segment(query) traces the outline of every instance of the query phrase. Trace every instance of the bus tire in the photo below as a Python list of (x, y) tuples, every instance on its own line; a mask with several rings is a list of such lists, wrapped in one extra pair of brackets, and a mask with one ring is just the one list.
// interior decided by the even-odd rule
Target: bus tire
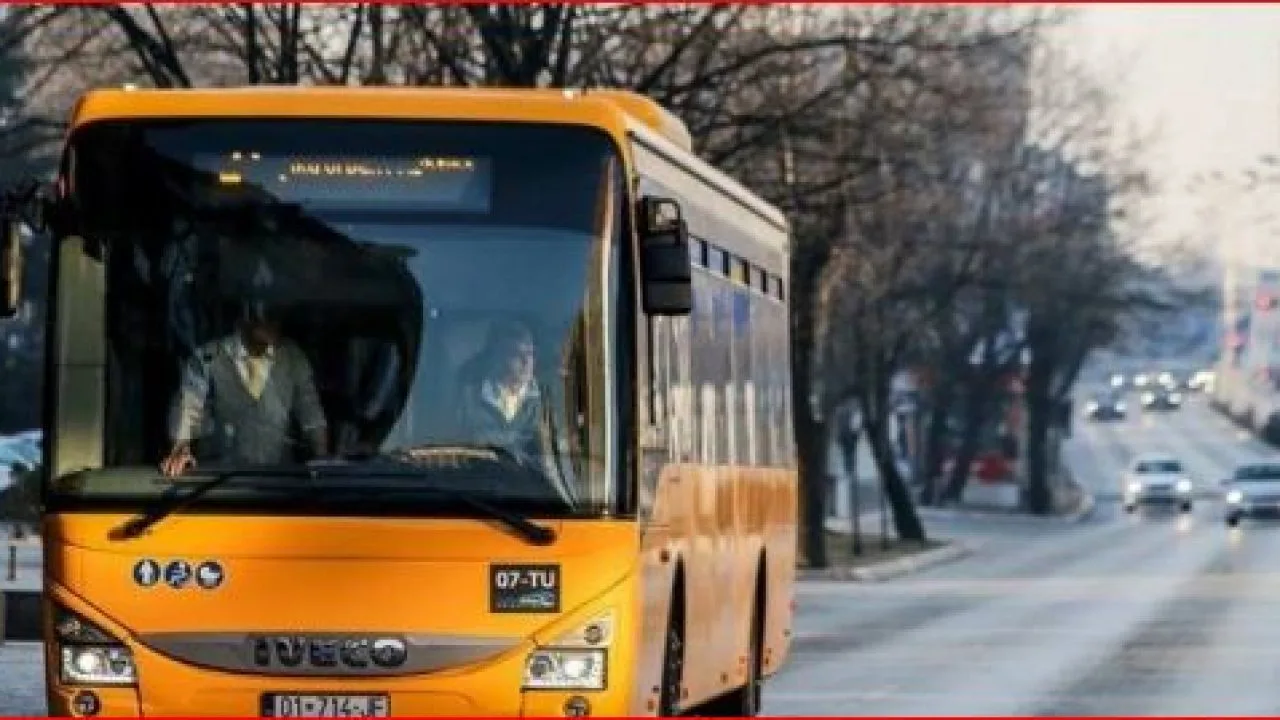
[(683, 691), (684, 641), (684, 602), (681, 582), (677, 581), (677, 592), (673, 593), (664, 645), (664, 651), (658, 713), (659, 717), (675, 717), (680, 715), (679, 706)]

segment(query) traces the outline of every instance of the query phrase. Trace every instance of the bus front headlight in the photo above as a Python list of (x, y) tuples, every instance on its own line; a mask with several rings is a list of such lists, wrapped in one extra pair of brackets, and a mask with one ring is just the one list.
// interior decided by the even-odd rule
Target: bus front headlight
[(597, 650), (575, 649), (543, 649), (532, 652), (526, 663), (524, 682), (525, 689), (567, 689), (602, 690), (605, 686), (606, 651), (602, 649)]
[(55, 618), (55, 635), (57, 639), (61, 681), (66, 684), (108, 686), (124, 686), (136, 684), (136, 668), (131, 651), (118, 640), (90, 622), (67, 610), (58, 607)]
[(545, 647), (533, 650), (525, 662), (524, 689), (565, 690), (604, 690), (606, 682), (607, 653), (614, 636), (615, 615), (611, 609), (595, 616), (557, 637)]
[(1228, 504), (1238, 504), (1243, 501), (1244, 497), (1243, 493), (1239, 490), (1232, 490), (1226, 494), (1226, 500)]

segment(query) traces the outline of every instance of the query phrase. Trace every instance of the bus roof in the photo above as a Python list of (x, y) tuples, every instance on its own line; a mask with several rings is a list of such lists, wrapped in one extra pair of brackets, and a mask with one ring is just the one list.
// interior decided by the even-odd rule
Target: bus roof
[[(73, 112), (72, 127), (100, 120), (164, 117), (233, 117), (422, 118), (573, 121), (600, 125), (610, 111), (635, 119), (691, 153), (693, 143), (686, 127), (676, 116), (645, 95), (623, 90), (576, 90), (513, 88), (429, 88), (373, 86), (302, 86), (256, 85), (252, 86), (191, 89), (138, 89), (131, 87), (93, 90), (83, 95)], [(611, 129), (622, 130), (622, 123), (614, 122)]]
[(617, 122), (607, 123), (607, 115), (623, 111), (616, 102), (597, 102), (577, 92), (556, 90), (526, 90), (522, 88), (442, 88), (346, 86), (298, 86), (260, 85), (235, 87), (181, 88), (177, 90), (129, 87), (87, 91), (72, 112), (72, 128), (101, 120), (145, 118), (258, 117), (308, 118), (427, 118), (517, 120), (553, 120), (611, 125), (618, 130)]

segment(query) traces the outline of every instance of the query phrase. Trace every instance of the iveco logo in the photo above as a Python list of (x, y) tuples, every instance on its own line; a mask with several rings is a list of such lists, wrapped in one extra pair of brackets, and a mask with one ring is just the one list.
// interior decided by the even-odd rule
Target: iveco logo
[(401, 638), (361, 636), (307, 636), (274, 635), (253, 637), (251, 641), (254, 664), (260, 667), (310, 668), (318, 669), (337, 668), (361, 669), (370, 667), (393, 668), (403, 665), (407, 659), (407, 643)]

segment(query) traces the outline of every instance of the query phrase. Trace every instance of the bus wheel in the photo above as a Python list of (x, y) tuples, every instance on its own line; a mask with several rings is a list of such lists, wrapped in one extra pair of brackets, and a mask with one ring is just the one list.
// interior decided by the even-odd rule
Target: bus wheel
[(678, 707), (682, 692), (683, 678), (684, 652), (682, 613), (673, 605), (669, 620), (665, 644), (661, 691), (659, 706), (659, 717), (675, 717), (679, 715)]

